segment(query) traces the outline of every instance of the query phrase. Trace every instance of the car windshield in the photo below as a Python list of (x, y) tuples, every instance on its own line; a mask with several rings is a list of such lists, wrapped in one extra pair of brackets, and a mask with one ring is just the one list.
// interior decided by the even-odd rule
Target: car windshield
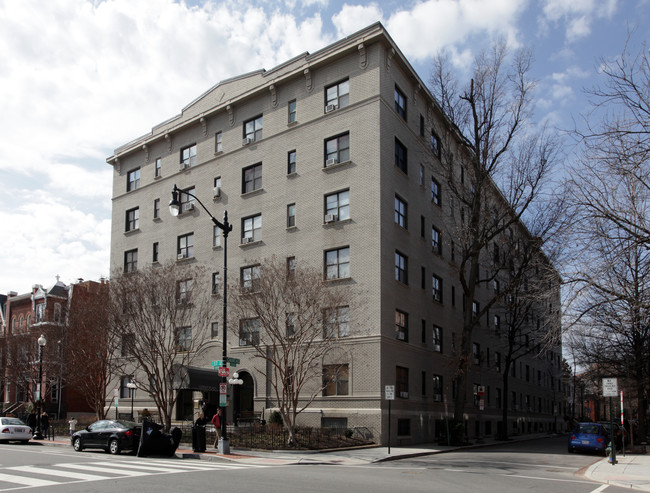
[(595, 424), (581, 424), (578, 429), (578, 433), (585, 434), (601, 434), (601, 427)]
[(26, 426), (24, 422), (21, 420), (17, 418), (2, 418), (2, 421), (1, 421), (3, 425), (13, 425)]

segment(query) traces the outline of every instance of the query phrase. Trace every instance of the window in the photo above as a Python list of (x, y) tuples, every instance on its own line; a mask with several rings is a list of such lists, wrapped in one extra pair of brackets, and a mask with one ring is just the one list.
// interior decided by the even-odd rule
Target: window
[(395, 212), (394, 217), (395, 223), (402, 227), (402, 228), (407, 229), (407, 204), (399, 197), (395, 195)]
[(345, 162), (350, 160), (350, 153), (349, 132), (335, 137), (325, 140), (325, 167), (340, 163)]
[(297, 110), (296, 99), (289, 101), (288, 106), (288, 124), (291, 124), (296, 122), (297, 121), (296, 116), (296, 108)]
[(472, 303), (472, 315), (473, 319), (477, 319), (478, 318), (478, 314), (480, 310), (480, 303), (474, 300)]
[(473, 359), (474, 364), (480, 365), (480, 344), (478, 343), (473, 343), (472, 345)]
[(396, 338), (401, 341), (408, 342), (408, 314), (399, 310), (395, 310), (395, 324)]
[(181, 169), (188, 168), (195, 165), (197, 158), (196, 156), (197, 152), (197, 147), (195, 143), (191, 145), (181, 149), (180, 158), (180, 164)]
[(213, 199), (217, 199), (221, 197), (222, 180), (220, 176), (214, 178), (213, 183)]
[(405, 146), (395, 137), (395, 166), (402, 170), (406, 174), (408, 173), (407, 166), (407, 150)]
[(189, 233), (187, 234), (178, 236), (177, 241), (177, 259), (189, 258), (193, 257), (193, 233)]
[(420, 186), (424, 186), (424, 175), (425, 175), (424, 171), (424, 167), (421, 163), (419, 166), (419, 184)]
[(296, 208), (295, 203), (291, 204), (287, 204), (287, 228), (291, 228), (296, 226)]
[(326, 101), (325, 108), (325, 112), (331, 111), (348, 106), (349, 102), (349, 79), (327, 87), (326, 86), (325, 93)]
[(426, 371), (421, 371), (421, 394), (423, 397), (426, 396)]
[(441, 234), (439, 230), (434, 226), (432, 226), (432, 248), (434, 252), (438, 254), (442, 254), (442, 249)]
[(242, 291), (247, 292), (253, 292), (259, 290), (260, 269), (260, 265), (250, 266), (242, 267), (240, 273), (240, 279), (241, 287)]
[(403, 92), (395, 85), (394, 97), (395, 103), (395, 110), (405, 121), (407, 116), (406, 107), (407, 109), (406, 102), (406, 98)]
[(343, 248), (325, 251), (326, 275), (326, 279), (330, 280), (348, 278), (350, 277), (350, 247), (341, 247)]
[(495, 293), (498, 294), (500, 291), (500, 283), (497, 279), (493, 280), (493, 288)]
[(140, 168), (127, 172), (127, 192), (135, 190), (139, 188), (140, 184)]
[(153, 205), (153, 218), (155, 219), (159, 219), (160, 217), (160, 199), (158, 198), (159, 199), (155, 199)]
[(120, 398), (124, 398), (124, 399), (132, 397), (132, 393), (134, 389), (128, 387), (128, 384), (131, 383), (131, 377), (129, 376), (123, 376), (120, 380)]
[(240, 326), (239, 345), (242, 346), (259, 345), (260, 341), (260, 321), (259, 318), (240, 320)]
[(421, 322), (421, 342), (423, 345), (427, 343), (426, 330), (426, 320), (422, 319)]
[(158, 242), (154, 242), (153, 244), (152, 251), (152, 262), (158, 262), (159, 252), (159, 244)]
[(396, 391), (398, 397), (404, 399), (408, 399), (409, 395), (409, 369), (401, 366), (396, 366)]
[(192, 346), (192, 330), (190, 326), (185, 326), (177, 329), (177, 350), (183, 352), (190, 351)]
[(425, 218), (422, 214), (420, 217), (420, 234), (421, 238), (424, 238), (425, 234)]
[(340, 221), (350, 219), (349, 210), (349, 190), (345, 190), (343, 191), (330, 194), (325, 197), (325, 222), (328, 222), (328, 218), (334, 221)]
[(286, 328), (286, 337), (289, 338), (293, 338), (295, 335), (295, 314), (293, 313), (287, 313), (286, 316), (285, 324)]
[(442, 303), (443, 295), (442, 289), (443, 283), (442, 279), (433, 273), (432, 278), (432, 289), (433, 301), (437, 301)]
[(220, 227), (216, 225), (213, 225), (213, 248), (216, 248), (221, 246), (221, 241), (222, 231)]
[(425, 120), (423, 115), (421, 114), (420, 113), (419, 120), (419, 135), (422, 137), (424, 137), (425, 133)]
[(395, 279), (403, 284), (408, 285), (408, 258), (399, 252), (397, 250), (395, 253)]
[[(36, 306), (35, 311), (35, 318), (37, 323), (45, 321), (45, 303), (41, 303)], [(22, 321), (20, 321), (19, 324), (19, 329), (22, 329)]]
[(349, 306), (343, 306), (339, 307), (331, 308), (325, 310), (324, 331), (323, 338), (341, 337), (345, 337), (349, 336), (349, 325), (350, 321)]
[(176, 299), (179, 304), (189, 303), (191, 297), (193, 285), (193, 279), (186, 279), (177, 282), (176, 289)]
[(135, 336), (132, 332), (128, 334), (125, 334), (122, 338), (121, 343), (120, 354), (122, 357), (131, 356), (135, 343)]
[(494, 319), (493, 317), (495, 331), (498, 335), (500, 332), (501, 327), (500, 322), (500, 316), (498, 315), (494, 315)]
[(440, 185), (438, 181), (434, 178), (432, 176), (431, 183), (431, 201), (436, 205), (440, 206), (441, 202)]
[(432, 152), (439, 158), (440, 158), (441, 152), (441, 146), (440, 139), (432, 129), (431, 133), (430, 142), (430, 147)]
[(155, 163), (154, 173), (154, 177), (157, 178), (161, 177), (162, 158), (156, 158)]
[(124, 253), (124, 272), (126, 273), (133, 272), (137, 270), (137, 265), (138, 249), (130, 250)]
[(125, 231), (127, 232), (139, 229), (139, 208), (137, 207), (126, 211), (125, 218)]
[(215, 153), (219, 153), (223, 152), (222, 139), (223, 136), (221, 131), (220, 131), (215, 134)]
[(242, 244), (248, 243), (256, 241), (261, 241), (262, 214), (257, 214), (257, 215), (250, 217), (242, 219)]
[(211, 294), (214, 295), (218, 295), (220, 290), (220, 273), (218, 272), (214, 272), (211, 277), (212, 279), (211, 286), (212, 284), (211, 290)]
[(288, 152), (287, 165), (287, 174), (292, 174), (296, 173), (296, 150), (293, 150)]
[(433, 337), (434, 351), (442, 353), (443, 335), (443, 331), (441, 327), (434, 325), (433, 328)]
[(245, 144), (260, 140), (262, 139), (263, 118), (264, 117), (260, 116), (253, 119), (244, 122), (243, 131), (244, 144)]
[(218, 322), (212, 322), (211, 325), (211, 338), (214, 338), (212, 339), (219, 337), (219, 331)]
[(294, 256), (290, 256), (292, 257), (287, 257), (286, 261), (287, 269), (287, 277), (292, 279), (295, 275), (296, 267), (296, 260)]
[(195, 199), (194, 194), (195, 188), (191, 187), (181, 191), (179, 195), (180, 205), (181, 205), (180, 214), (190, 212), (194, 210), (194, 205)]
[(423, 266), (421, 266), (421, 287), (422, 289), (426, 289), (426, 268)]
[[(61, 321), (61, 317), (62, 305), (59, 303), (55, 303), (54, 308), (54, 322), (56, 323), (60, 323)], [(21, 324), (22, 326), (22, 321)]]
[(338, 365), (323, 365), (322, 373), (323, 375), (322, 381), (323, 389), (322, 396), (349, 395), (348, 385), (349, 375), (349, 364), (340, 364)]
[(442, 375), (433, 375), (432, 382), (433, 380), (433, 397), (434, 401), (438, 402), (442, 402), (443, 388), (443, 379)]
[(262, 188), (262, 162), (254, 165), (244, 168), (242, 172), (242, 193), (248, 193)]

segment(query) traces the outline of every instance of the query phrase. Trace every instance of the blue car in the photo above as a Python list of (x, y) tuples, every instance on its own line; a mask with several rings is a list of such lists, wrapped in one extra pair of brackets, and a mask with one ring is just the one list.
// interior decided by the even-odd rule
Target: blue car
[(571, 453), (575, 451), (579, 451), (596, 452), (605, 455), (609, 440), (609, 436), (606, 428), (601, 423), (579, 423), (569, 437), (568, 444), (568, 451)]

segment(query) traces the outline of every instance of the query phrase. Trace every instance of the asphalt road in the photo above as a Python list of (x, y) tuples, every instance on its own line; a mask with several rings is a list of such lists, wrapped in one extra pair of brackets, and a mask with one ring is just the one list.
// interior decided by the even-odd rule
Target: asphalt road
[(593, 455), (568, 454), (565, 437), (558, 437), (373, 464), (357, 466), (329, 465), (299, 465), (267, 466), (234, 464), (226, 461), (218, 462), (161, 458), (140, 458), (130, 455), (112, 456), (102, 452), (76, 453), (68, 448), (10, 445), (0, 445), (0, 492), (35, 490), (57, 493), (134, 491), (138, 493), (195, 492), (280, 492), (285, 493), (334, 492), (338, 493), (423, 492), (512, 492), (575, 493), (603, 491), (614, 493), (624, 490), (588, 481), (578, 473), (601, 457)]

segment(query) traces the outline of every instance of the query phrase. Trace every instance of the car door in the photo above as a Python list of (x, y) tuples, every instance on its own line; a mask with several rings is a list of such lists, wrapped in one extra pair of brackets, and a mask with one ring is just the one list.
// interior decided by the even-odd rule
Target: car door
[(90, 425), (87, 429), (87, 433), (85, 433), (83, 439), (83, 446), (91, 448), (100, 446), (100, 439), (102, 431), (105, 429), (107, 422), (102, 420), (94, 423)]
[(106, 421), (104, 426), (100, 432), (98, 438), (98, 445), (103, 448), (107, 449), (111, 436), (115, 433), (116, 429), (116, 423), (113, 421)]

